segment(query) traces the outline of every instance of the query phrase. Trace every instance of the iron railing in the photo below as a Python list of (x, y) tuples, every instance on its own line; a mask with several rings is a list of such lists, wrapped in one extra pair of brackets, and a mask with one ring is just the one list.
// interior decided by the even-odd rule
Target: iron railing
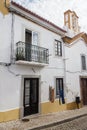
[(16, 43), (16, 60), (19, 61), (17, 60), (31, 61), (42, 63), (44, 63), (48, 64), (49, 62), (49, 50), (45, 48), (34, 45), (27, 43), (25, 43), (20, 41)]

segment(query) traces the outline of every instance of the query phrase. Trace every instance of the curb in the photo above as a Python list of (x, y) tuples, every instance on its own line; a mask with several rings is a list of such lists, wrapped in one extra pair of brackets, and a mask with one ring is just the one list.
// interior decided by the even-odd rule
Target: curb
[(83, 115), (76, 116), (71, 118), (66, 119), (56, 122), (55, 122), (41, 126), (29, 129), (27, 130), (39, 130), (44, 129), (58, 125), (68, 122), (72, 121), (81, 117), (87, 116), (87, 114), (83, 114)]

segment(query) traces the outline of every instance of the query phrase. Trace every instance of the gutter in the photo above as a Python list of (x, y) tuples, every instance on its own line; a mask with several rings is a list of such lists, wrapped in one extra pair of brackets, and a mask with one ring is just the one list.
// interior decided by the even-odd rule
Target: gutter
[(58, 34), (62, 36), (65, 36), (66, 31), (54, 24), (40, 16), (34, 13), (27, 9), (22, 6), (21, 6), (14, 2), (11, 2), (9, 8), (10, 11), (15, 13), (29, 20), (30, 20), (35, 23), (49, 30)]

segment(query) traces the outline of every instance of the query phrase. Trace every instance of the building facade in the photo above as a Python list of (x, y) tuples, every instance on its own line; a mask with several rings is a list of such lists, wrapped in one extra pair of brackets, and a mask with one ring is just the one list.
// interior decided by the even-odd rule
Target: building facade
[[(67, 33), (65, 37), (63, 39), (65, 46), (65, 64), (66, 86), (66, 96), (68, 107), (66, 108), (71, 109), (76, 107), (75, 103), (76, 97), (80, 98), (80, 99), (82, 105), (86, 105), (87, 103), (87, 34), (83, 32), (79, 32), (78, 17), (75, 12), (69, 10), (65, 12), (64, 15), (65, 17), (67, 14), (68, 18), (67, 17), (68, 21), (66, 23), (66, 17), (63, 18), (65, 18), (64, 21), (66, 27), (67, 25)], [(75, 19), (72, 18), (74, 17)], [(74, 25), (75, 23), (75, 27)]]
[[(0, 40), (1, 45), (0, 48), (0, 102), (0, 122), (16, 119), (23, 118), (23, 117), (41, 114), (44, 114), (52, 112), (57, 112), (62, 110), (66, 110), (65, 79), (65, 71), (64, 64), (65, 66), (64, 57), (64, 45), (62, 39), (65, 35), (66, 31), (37, 15), (14, 2), (9, 3), (9, 1), (0, 0), (0, 35), (1, 33)], [(61, 98), (60, 95), (60, 90), (61, 92)]]
[(69, 109), (73, 109), (77, 108), (76, 103), (76, 97), (79, 97), (81, 102), (79, 107), (87, 104), (87, 88), (86, 90), (87, 84), (87, 74), (86, 70), (87, 58), (86, 53), (87, 55), (87, 35), (84, 33), (80, 33), (78, 22), (78, 17), (75, 12), (69, 10), (64, 13), (64, 19), (65, 27), (66, 31), (47, 20), (28, 10), (14, 2), (9, 2), (9, 0), (0, 0), (0, 44), (1, 42), (0, 51), (0, 109), (0, 122), (12, 120), (17, 119), (21, 119), (27, 116), (31, 117), (35, 115), (51, 113)]

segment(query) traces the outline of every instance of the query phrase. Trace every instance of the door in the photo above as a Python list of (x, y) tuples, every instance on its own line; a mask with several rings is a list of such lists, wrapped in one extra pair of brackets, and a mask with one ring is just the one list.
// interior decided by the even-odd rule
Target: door
[(31, 61), (31, 50), (32, 38), (32, 32), (31, 31), (26, 29), (25, 32), (25, 57), (27, 61)]
[(39, 79), (37, 78), (25, 78), (24, 81), (24, 116), (26, 116), (38, 113), (39, 103)]
[(82, 78), (81, 81), (81, 89), (82, 99), (83, 105), (87, 105), (87, 79), (86, 78)]
[(57, 78), (56, 81), (56, 97), (60, 98), (59, 99), (59, 103), (62, 104), (60, 103), (64, 104), (65, 103), (64, 96), (64, 91), (63, 82), (63, 78)]

